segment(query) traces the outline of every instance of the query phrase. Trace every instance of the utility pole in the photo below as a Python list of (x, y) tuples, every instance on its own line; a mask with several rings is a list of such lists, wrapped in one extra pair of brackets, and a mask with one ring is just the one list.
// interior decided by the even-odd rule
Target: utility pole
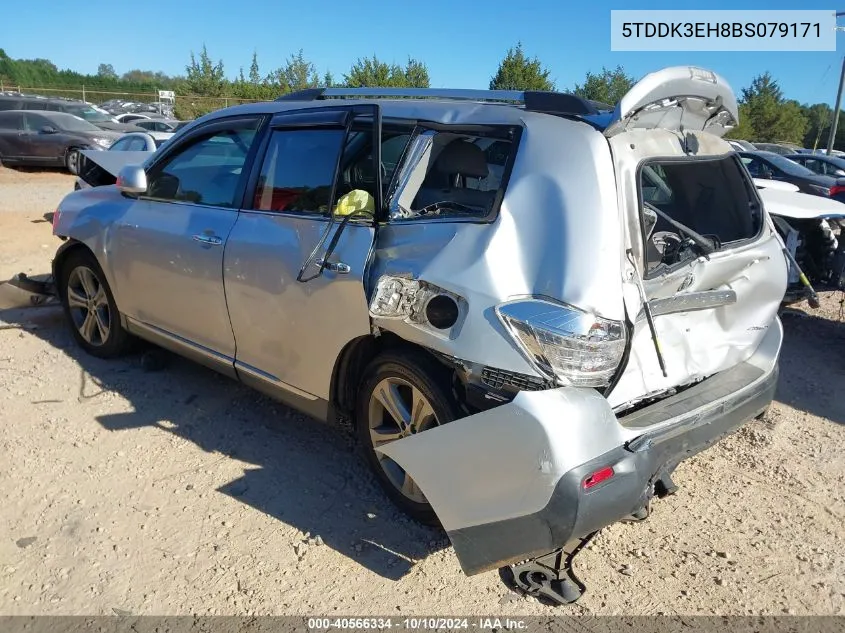
[(843, 57), (841, 72), (832, 120), (826, 153), (828, 156), (831, 155), (835, 140), (838, 124), (843, 86), (845, 82), (845, 57)]
[[(838, 125), (843, 87), (843, 83), (845, 83), (845, 57), (843, 57), (840, 79), (832, 119), (831, 127), (826, 154), (831, 155), (835, 141), (836, 134)], [(845, 12), (836, 12), (836, 18), (845, 15)], [(836, 31), (845, 30), (845, 27), (836, 26)]]

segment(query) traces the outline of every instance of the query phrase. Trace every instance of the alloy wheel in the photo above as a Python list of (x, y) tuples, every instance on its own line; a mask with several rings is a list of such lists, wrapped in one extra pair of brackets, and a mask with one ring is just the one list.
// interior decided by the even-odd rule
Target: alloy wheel
[[(423, 431), (439, 425), (435, 412), (430, 402), (419, 389), (406, 380), (396, 377), (388, 377), (379, 382), (371, 394), (368, 411), (369, 433), (373, 448)], [(427, 503), (425, 496), (410, 476), (394, 461), (376, 450), (380, 466), (393, 486), (407, 498), (417, 503)]]
[(93, 346), (101, 346), (108, 340), (111, 324), (111, 312), (104, 285), (90, 268), (83, 266), (78, 266), (69, 275), (67, 285), (67, 300), (73, 322), (79, 333), (86, 342)]

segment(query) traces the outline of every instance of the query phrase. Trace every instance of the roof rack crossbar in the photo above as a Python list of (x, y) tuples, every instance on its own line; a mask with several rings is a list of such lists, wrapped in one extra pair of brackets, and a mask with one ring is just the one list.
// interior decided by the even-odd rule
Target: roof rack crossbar
[(499, 102), (522, 106), (527, 110), (562, 115), (593, 115), (606, 108), (604, 105), (567, 93), (540, 91), (459, 89), (403, 88), (376, 87), (378, 88), (314, 88), (293, 92), (279, 97), (275, 101), (310, 101), (337, 98), (418, 98)]

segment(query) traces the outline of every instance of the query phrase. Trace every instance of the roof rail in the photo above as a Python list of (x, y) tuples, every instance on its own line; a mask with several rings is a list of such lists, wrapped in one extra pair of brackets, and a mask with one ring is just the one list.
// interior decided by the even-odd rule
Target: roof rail
[(608, 106), (567, 93), (539, 91), (457, 89), (399, 88), (377, 87), (379, 88), (313, 88), (289, 93), (276, 99), (276, 101), (310, 101), (337, 98), (406, 98), (460, 100), (499, 102), (507, 104), (524, 106), (525, 110), (562, 115), (593, 115), (612, 109)]

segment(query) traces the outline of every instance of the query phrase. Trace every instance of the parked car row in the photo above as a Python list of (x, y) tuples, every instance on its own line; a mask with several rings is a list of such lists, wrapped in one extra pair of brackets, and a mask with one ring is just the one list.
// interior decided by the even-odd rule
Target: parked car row
[(79, 100), (59, 98), (51, 98), (34, 95), (27, 95), (23, 94), (13, 95), (0, 95), (0, 111), (19, 110), (61, 112), (74, 115), (104, 130), (123, 132), (130, 131), (138, 131), (142, 129), (133, 125), (119, 122), (109, 113), (95, 105)]
[(110, 149), (153, 151), (166, 140), (173, 136), (173, 132), (145, 131), (123, 133), (102, 129), (74, 115), (62, 112), (23, 110), (0, 110), (0, 163), (7, 165), (62, 167), (74, 174), (80, 174), (80, 157)]
[[(826, 155), (826, 150), (822, 149), (814, 149), (804, 148), (798, 145), (790, 143), (774, 143), (758, 142), (752, 143), (745, 140), (728, 139), (728, 143), (737, 151), (765, 151), (782, 155), (803, 154), (822, 154)], [(839, 156), (845, 156), (845, 152), (837, 150), (832, 150), (830, 155)]]
[(173, 104), (162, 102), (135, 102), (122, 99), (111, 99), (101, 104), (101, 107), (111, 114), (116, 116), (124, 114), (138, 114), (157, 115), (170, 118), (173, 118)]

